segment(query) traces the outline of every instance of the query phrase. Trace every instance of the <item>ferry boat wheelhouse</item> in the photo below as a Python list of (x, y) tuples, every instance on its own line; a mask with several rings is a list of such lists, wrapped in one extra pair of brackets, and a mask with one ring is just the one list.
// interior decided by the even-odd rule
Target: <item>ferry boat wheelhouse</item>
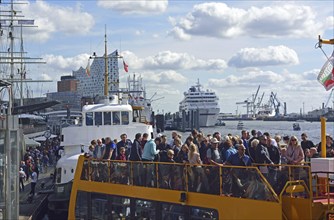
[(72, 188), (68, 219), (230, 219), (329, 219), (333, 216), (334, 206), (334, 197), (325, 189), (331, 185), (318, 185), (318, 176), (325, 175), (329, 179), (329, 173), (319, 172), (311, 173), (310, 166), (302, 165), (279, 165), (275, 166), (279, 179), (275, 182), (271, 182), (260, 171), (256, 166), (250, 167), (199, 165), (194, 166), (186, 164), (150, 162), (110, 161), (96, 161), (80, 156)]
[(196, 85), (190, 87), (188, 91), (184, 93), (184, 98), (179, 104), (179, 112), (185, 111), (187, 113), (193, 111), (199, 111), (199, 127), (207, 127), (214, 126), (217, 121), (220, 110), (219, 106), (218, 101), (219, 100), (214, 91), (207, 90), (205, 91), (201, 89), (202, 87), (198, 81)]

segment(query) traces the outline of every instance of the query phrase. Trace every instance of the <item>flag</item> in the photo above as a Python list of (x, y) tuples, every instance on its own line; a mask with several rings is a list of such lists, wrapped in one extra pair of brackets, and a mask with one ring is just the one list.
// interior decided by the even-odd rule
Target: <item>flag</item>
[(333, 66), (334, 58), (334, 50), (332, 54), (323, 66), (319, 73), (317, 80), (318, 78), (318, 80), (324, 87), (327, 91), (334, 87), (334, 64)]
[(128, 72), (128, 66), (123, 59), (123, 64), (125, 72)]
[(85, 70), (86, 71), (86, 75), (89, 76), (90, 76), (90, 59), (88, 59), (88, 63)]

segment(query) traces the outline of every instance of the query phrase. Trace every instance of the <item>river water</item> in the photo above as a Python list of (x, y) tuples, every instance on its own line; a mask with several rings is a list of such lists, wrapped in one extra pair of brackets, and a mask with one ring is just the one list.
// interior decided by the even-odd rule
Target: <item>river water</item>
[[(249, 132), (253, 129), (263, 132), (269, 132), (272, 137), (277, 134), (282, 136), (287, 135), (294, 135), (300, 140), (301, 134), (305, 132), (308, 136), (308, 139), (313, 141), (316, 144), (320, 142), (321, 138), (321, 122), (298, 122), (300, 126), (301, 130), (299, 131), (293, 131), (293, 123), (297, 122), (285, 121), (268, 121), (250, 120), (246, 120), (248, 121), (243, 121), (244, 129), (248, 130)], [(218, 130), (222, 136), (230, 133), (233, 135), (241, 135), (241, 130), (237, 130), (238, 121), (225, 121), (226, 126), (221, 126), (201, 128), (200, 130), (205, 134), (212, 134)], [(332, 136), (334, 136), (334, 122), (326, 122), (326, 132)], [(182, 134), (182, 140), (185, 141), (185, 139), (191, 132), (178, 132)], [(171, 136), (171, 131), (164, 131), (168, 138), (172, 137)]]

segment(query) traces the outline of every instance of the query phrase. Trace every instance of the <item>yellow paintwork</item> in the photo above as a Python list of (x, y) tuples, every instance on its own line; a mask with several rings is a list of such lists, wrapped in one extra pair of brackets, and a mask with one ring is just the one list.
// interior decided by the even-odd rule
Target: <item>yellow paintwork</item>
[(321, 156), (322, 158), (326, 158), (326, 118), (324, 117), (322, 117), (320, 118), (321, 122)]
[[(215, 195), (200, 193), (155, 188), (120, 184), (97, 182), (85, 180), (81, 180), (81, 173), (85, 158), (81, 156), (78, 162), (71, 193), (71, 197), (69, 207), (69, 219), (75, 219), (75, 204), (78, 191), (82, 191), (134, 198), (178, 204), (207, 208), (217, 210), (220, 219), (298, 219), (321, 219), (329, 206), (313, 203), (313, 196), (308, 189), (312, 186), (307, 186), (303, 180), (291, 180), (287, 182), (279, 196), (277, 196), (269, 184), (270, 192), (274, 193), (274, 201), (266, 201), (232, 197), (224, 196), (221, 191), (219, 195)], [(186, 193), (186, 201), (180, 202), (181, 193)], [(310, 170), (308, 166), (302, 166), (309, 172), (309, 181), (312, 182), (312, 178), (310, 174)], [(290, 170), (299, 166), (293, 165), (287, 165)], [(301, 193), (306, 196), (305, 198), (297, 195)], [(268, 184), (265, 179), (264, 183)], [(256, 170), (258, 168), (251, 168)]]

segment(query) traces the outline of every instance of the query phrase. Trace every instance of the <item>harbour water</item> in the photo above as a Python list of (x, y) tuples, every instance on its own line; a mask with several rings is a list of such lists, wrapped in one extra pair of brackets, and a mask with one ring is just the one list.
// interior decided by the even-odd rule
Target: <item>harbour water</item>
[[(248, 130), (249, 132), (253, 129), (263, 132), (269, 132), (271, 136), (278, 135), (284, 136), (285, 135), (294, 135), (300, 140), (301, 133), (307, 133), (309, 140), (311, 140), (316, 144), (320, 142), (321, 138), (321, 122), (298, 122), (300, 126), (301, 130), (299, 131), (293, 131), (293, 123), (297, 123), (290, 121), (268, 121), (250, 120), (246, 120), (248, 121), (243, 121), (244, 129)], [(237, 130), (238, 121), (225, 121), (226, 126), (206, 127), (199, 129), (205, 134), (212, 134), (218, 130), (222, 136), (228, 134), (237, 135), (241, 136), (241, 130)], [(334, 122), (326, 122), (326, 132), (332, 136), (334, 136)], [(189, 132), (181, 132), (182, 136), (183, 136), (182, 141), (191, 133)], [(165, 131), (164, 134), (166, 134), (169, 139), (171, 131)]]

